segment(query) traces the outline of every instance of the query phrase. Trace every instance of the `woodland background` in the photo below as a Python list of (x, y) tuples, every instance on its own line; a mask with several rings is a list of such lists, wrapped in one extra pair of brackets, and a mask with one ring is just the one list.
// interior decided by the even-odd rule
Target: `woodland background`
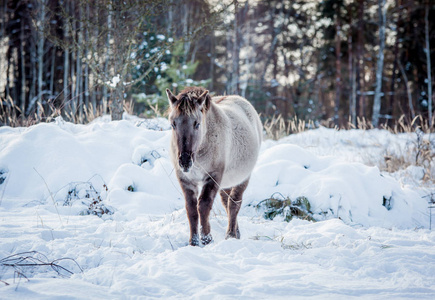
[(409, 124), (420, 114), (419, 121), (433, 128), (434, 98), (433, 94), (435, 46), (435, 0), (388, 0), (262, 1), (166, 0), (150, 1), (128, 0), (3, 0), (0, 11), (0, 125), (23, 126), (50, 120), (59, 115), (74, 123), (85, 123), (105, 113), (110, 113), (113, 120), (121, 119), (124, 111), (147, 117), (161, 115), (166, 107), (165, 87), (178, 93), (184, 86), (201, 85), (216, 94), (239, 94), (250, 100), (265, 119), (280, 115), (284, 121), (293, 118), (338, 126), (357, 126), (365, 121), (378, 128), (381, 124), (391, 125), (400, 120)]

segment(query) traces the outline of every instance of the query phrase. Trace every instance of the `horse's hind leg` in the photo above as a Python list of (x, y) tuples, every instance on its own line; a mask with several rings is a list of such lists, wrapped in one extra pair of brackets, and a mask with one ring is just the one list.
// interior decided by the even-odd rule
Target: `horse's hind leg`
[(226, 235), (226, 239), (231, 238), (235, 238), (240, 239), (240, 232), (238, 226), (237, 220), (237, 216), (241, 206), (243, 194), (247, 187), (248, 186), (249, 178), (239, 185), (232, 188), (231, 191), (230, 196), (228, 200), (227, 210), (228, 216), (228, 227)]
[(224, 189), (220, 190), (220, 194), (222, 203), (228, 217), (228, 204), (229, 196), (231, 192), (231, 188), (227, 189)]

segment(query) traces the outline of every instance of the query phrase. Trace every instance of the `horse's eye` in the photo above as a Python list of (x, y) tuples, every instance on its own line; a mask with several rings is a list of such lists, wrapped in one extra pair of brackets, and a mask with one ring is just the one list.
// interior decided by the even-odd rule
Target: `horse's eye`
[(171, 125), (174, 130), (176, 127), (176, 125), (174, 121)]
[(199, 122), (195, 122), (194, 124), (194, 128), (197, 129), (199, 128), (200, 124)]

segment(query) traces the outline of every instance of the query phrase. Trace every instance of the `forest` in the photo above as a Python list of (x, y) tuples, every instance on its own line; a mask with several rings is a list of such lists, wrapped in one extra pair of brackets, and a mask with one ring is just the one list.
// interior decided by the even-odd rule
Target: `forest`
[(433, 129), (434, 117), (433, 79), (435, 67), (435, 2), (431, 0), (366, 0), (350, 1), (340, 0), (306, 1), (295, 0), (269, 1), (162, 0), (150, 1), (128, 0), (4, 0), (0, 8), (0, 125), (23, 126), (49, 121), (58, 116), (75, 123), (86, 123), (103, 114), (110, 114), (113, 120), (120, 120), (124, 112), (144, 117), (163, 116), (167, 102), (164, 90), (169, 87), (176, 94), (185, 86), (204, 86), (216, 95), (239, 94), (252, 102), (264, 120), (280, 116), (284, 120), (295, 118), (312, 122), (315, 126), (320, 124), (347, 128), (369, 122), (370, 126), (392, 125), (400, 121), (410, 124), (417, 119)]

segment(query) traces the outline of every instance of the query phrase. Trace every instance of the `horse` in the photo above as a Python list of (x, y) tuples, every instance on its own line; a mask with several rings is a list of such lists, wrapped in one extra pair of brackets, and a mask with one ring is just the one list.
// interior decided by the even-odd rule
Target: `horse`
[[(232, 238), (240, 239), (240, 233), (237, 221), (237, 216), (241, 206), (243, 194), (247, 187), (251, 173), (256, 163), (262, 139), (263, 129), (259, 116), (254, 107), (244, 98), (234, 95), (211, 97), (208, 90), (200, 87), (187, 87), (176, 96), (167, 88), (166, 92), (169, 102), (168, 119), (172, 127), (172, 133), (170, 145), (170, 154), (172, 163), (185, 198), (185, 204), (190, 230), (189, 244), (193, 246), (206, 245), (213, 240), (210, 230), (209, 216), (215, 197), (219, 191), (222, 203), (228, 216), (228, 226), (225, 239)], [(200, 239), (198, 235), (198, 220), (200, 224)]]

